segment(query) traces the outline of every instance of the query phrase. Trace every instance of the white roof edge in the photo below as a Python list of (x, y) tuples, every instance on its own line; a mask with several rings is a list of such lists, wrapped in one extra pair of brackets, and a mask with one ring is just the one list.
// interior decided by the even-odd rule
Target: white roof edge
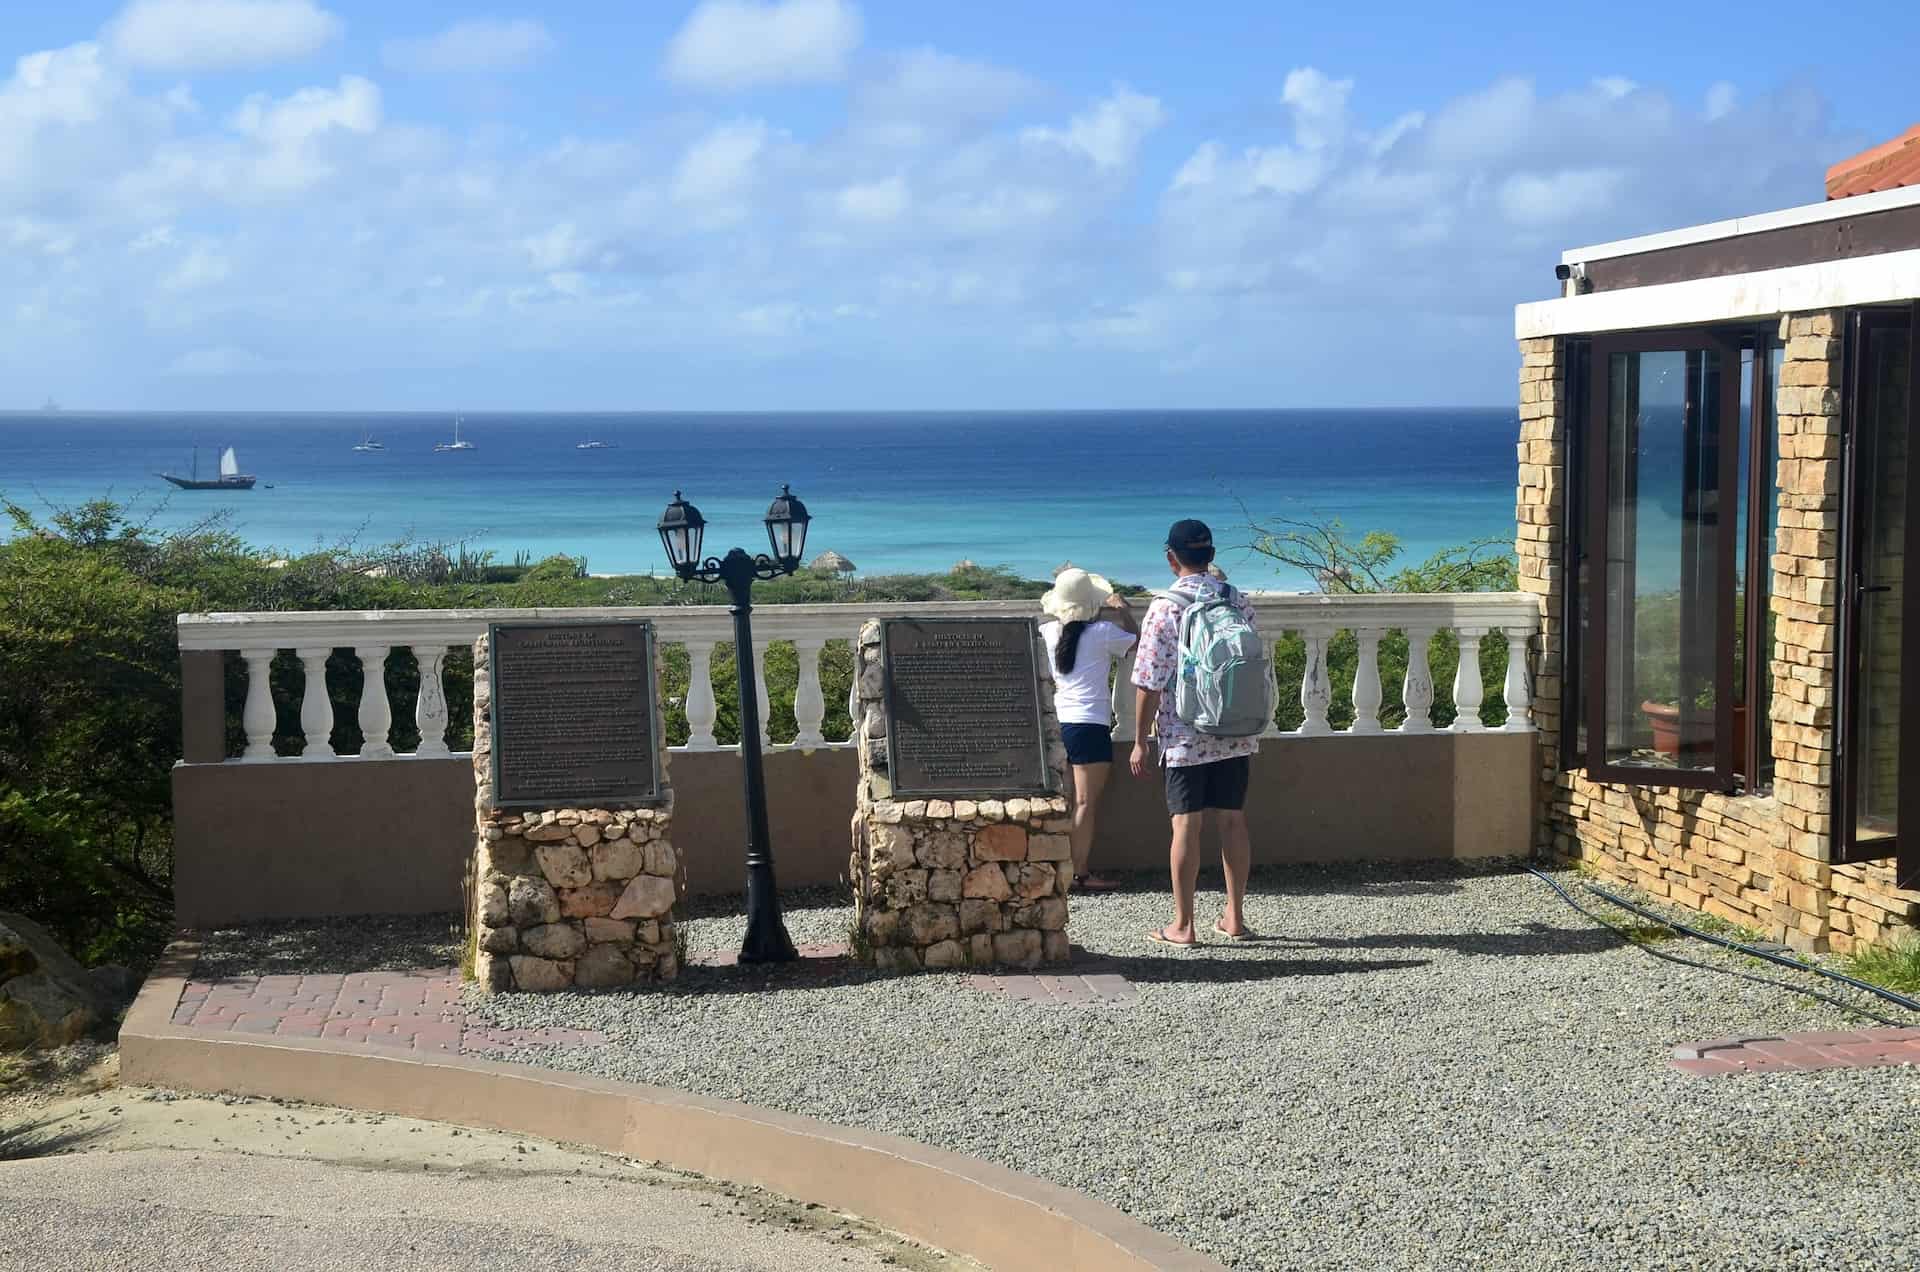
[(1703, 224), (1567, 250), (1562, 255), (1562, 263), (1569, 265), (1681, 246), (1793, 226), (1814, 223), (1920, 204), (1920, 186), (1908, 186)]
[(1763, 318), (1793, 312), (1920, 299), (1920, 248), (1909, 250), (1709, 278), (1600, 292), (1515, 306), (1516, 339)]

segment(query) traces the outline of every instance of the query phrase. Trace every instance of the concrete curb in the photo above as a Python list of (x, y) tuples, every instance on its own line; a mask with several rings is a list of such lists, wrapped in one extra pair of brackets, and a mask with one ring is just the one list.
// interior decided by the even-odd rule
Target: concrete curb
[(518, 1133), (600, 1148), (852, 1213), (924, 1243), (972, 1258), (992, 1269), (1074, 1272), (1225, 1272), (1223, 1265), (1078, 1192), (983, 1161), (886, 1135), (667, 1088), (567, 1074), (532, 1066), (459, 1057), (425, 1059), (338, 1042), (196, 1031), (172, 1025), (173, 1011), (198, 960), (199, 942), (187, 938), (170, 944), (130, 1008), (120, 1031), (120, 1070), (123, 1082), (205, 1092), (281, 1097)]

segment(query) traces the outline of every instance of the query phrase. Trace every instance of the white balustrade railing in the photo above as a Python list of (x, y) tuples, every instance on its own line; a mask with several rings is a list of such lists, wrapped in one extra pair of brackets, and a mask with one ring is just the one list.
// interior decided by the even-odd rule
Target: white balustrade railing
[[(684, 750), (717, 750), (718, 704), (712, 682), (713, 650), (732, 639), (731, 618), (718, 606), (578, 609), (230, 613), (182, 615), (177, 626), (181, 650), (237, 653), (247, 669), (247, 691), (241, 719), (246, 741), (235, 762), (392, 758), (392, 711), (384, 671), (390, 653), (406, 649), (417, 664), (420, 686), (413, 716), (421, 739), (413, 757), (447, 757), (449, 716), (443, 680), (448, 650), (470, 647), (492, 622), (624, 618), (651, 618), (661, 644), (685, 647), (690, 677), (683, 708), (689, 731)], [(1262, 633), (1276, 640), (1288, 632), (1301, 638), (1306, 656), (1299, 685), (1275, 687), (1298, 695), (1303, 723), (1290, 733), (1272, 725), (1264, 736), (1294, 738), (1431, 732), (1435, 687), (1429, 652), (1439, 631), (1456, 632), (1460, 654), (1453, 684), (1454, 732), (1482, 732), (1479, 714), (1485, 695), (1478, 652), (1487, 636), (1506, 639), (1509, 657), (1501, 690), (1507, 713), (1503, 731), (1532, 731), (1528, 648), (1538, 629), (1537, 601), (1527, 594), (1341, 595), (1251, 593)], [(783, 749), (847, 746), (850, 740), (826, 738), (821, 662), (828, 641), (853, 639), (868, 617), (1032, 616), (1038, 607), (1031, 601), (772, 605), (757, 610), (753, 657), (762, 721), (768, 719), (767, 651), (773, 643), (792, 642), (799, 665), (793, 702), (798, 734)], [(364, 740), (358, 757), (337, 757), (329, 739), (334, 727), (334, 708), (325, 676), (330, 655), (349, 650), (363, 672), (357, 719)], [(298, 757), (276, 757), (273, 742), (277, 718), (268, 675), (276, 654), (292, 650), (305, 679), (297, 718), (306, 743)], [(1382, 722), (1381, 641), (1392, 630), (1405, 633), (1409, 658), (1402, 688), (1406, 719), (1391, 730)], [(1336, 729), (1328, 720), (1334, 697), (1328, 663), (1330, 643), (1343, 631), (1354, 635), (1358, 661), (1350, 693), (1355, 716), (1349, 729)], [(1124, 739), (1134, 732), (1131, 654), (1119, 665), (1114, 694), (1115, 734)]]

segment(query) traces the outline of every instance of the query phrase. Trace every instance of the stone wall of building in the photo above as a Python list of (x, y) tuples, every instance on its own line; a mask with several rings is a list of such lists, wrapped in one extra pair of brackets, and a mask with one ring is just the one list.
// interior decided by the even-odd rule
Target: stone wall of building
[(1776, 784), (1768, 797), (1602, 783), (1560, 768), (1562, 677), (1578, 673), (1562, 666), (1565, 618), (1562, 567), (1567, 427), (1579, 415), (1567, 398), (1564, 343), (1551, 337), (1521, 341), (1519, 479), (1517, 510), (1520, 587), (1540, 597), (1544, 625), (1535, 656), (1534, 716), (1540, 729), (1537, 846), (1543, 852), (1584, 862), (1608, 878), (1810, 951), (1850, 949), (1920, 923), (1920, 893), (1895, 889), (1891, 863), (1833, 866), (1833, 734), (1835, 719), (1841, 473), (1840, 314), (1827, 311), (1784, 316), (1778, 329), (1785, 355), (1777, 386), (1779, 526), (1771, 568), (1773, 628), (1771, 725)]
[(487, 641), (484, 635), (475, 646), (473, 759), (476, 791), (476, 842), (469, 884), (475, 979), (490, 991), (553, 991), (572, 987), (605, 988), (674, 978), (678, 972), (674, 926), (681, 873), (671, 839), (672, 799), (670, 787), (657, 807), (529, 810), (492, 808), (490, 701)]
[[(1025, 966), (1064, 962), (1069, 956), (1067, 895), (1071, 881), (1069, 801), (1059, 793), (1017, 798), (894, 798), (888, 771), (880, 625), (870, 621), (859, 635), (855, 688), (860, 768), (849, 875), (856, 895), (857, 949), (881, 969), (900, 970), (1003, 964)], [(1067, 790), (1067, 763), (1054, 710), (1052, 676), (1043, 669), (1040, 686), (1048, 769), (1053, 791)], [(1044, 651), (1036, 647), (1036, 658), (1045, 669)]]

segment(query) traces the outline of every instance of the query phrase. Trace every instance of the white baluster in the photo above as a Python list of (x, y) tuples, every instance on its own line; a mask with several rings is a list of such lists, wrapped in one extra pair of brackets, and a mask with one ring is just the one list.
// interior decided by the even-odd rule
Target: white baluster
[(416, 719), (420, 740), (415, 753), (416, 757), (445, 757), (451, 754), (445, 739), (448, 722), (448, 709), (442, 677), (443, 666), (446, 650), (441, 646), (416, 647), (414, 651), (418, 668), (419, 690), (416, 702)]
[(1457, 710), (1456, 718), (1450, 729), (1455, 732), (1479, 732), (1485, 729), (1478, 715), (1484, 698), (1484, 687), (1479, 660), (1479, 643), (1488, 630), (1483, 628), (1460, 628), (1459, 633), (1459, 657), (1454, 683), (1454, 698)]
[(1408, 733), (1428, 733), (1434, 730), (1431, 714), (1435, 693), (1429, 657), (1429, 644), (1434, 632), (1425, 628), (1407, 628), (1406, 633), (1408, 644), (1408, 663), (1403, 685), (1403, 699), (1406, 709), (1406, 718), (1399, 730)]
[(710, 750), (716, 747), (714, 728), (717, 717), (716, 703), (712, 687), (711, 660), (714, 642), (710, 640), (689, 640), (686, 644), (689, 656), (689, 680), (685, 709), (689, 725), (688, 748), (694, 750)]
[(392, 718), (384, 677), (384, 664), (390, 646), (356, 646), (354, 651), (361, 663), (363, 687), (358, 710), (358, 718), (364, 741), (359, 754), (362, 759), (391, 759), (395, 753), (387, 740)]
[(1349, 731), (1356, 734), (1374, 734), (1382, 731), (1379, 710), (1383, 697), (1378, 665), (1378, 650), (1381, 634), (1378, 630), (1361, 629), (1354, 631), (1358, 647), (1358, 661), (1352, 690), (1355, 718)]
[(819, 675), (824, 639), (795, 639), (798, 675), (795, 699), (795, 711), (798, 728), (793, 744), (799, 747), (815, 747), (825, 742), (820, 729), (824, 718), (824, 702)]
[(851, 723), (849, 733), (846, 741), (851, 744), (858, 744), (862, 725), (863, 710), (860, 693), (860, 678), (858, 672), (860, 662), (861, 648), (857, 634), (850, 641), (853, 658), (854, 673), (850, 679), (847, 704), (847, 710)]
[(1132, 682), (1138, 643), (1118, 661), (1116, 678), (1112, 690), (1113, 729), (1112, 738), (1131, 745), (1136, 723), (1136, 690)]
[(1504, 688), (1504, 699), (1509, 712), (1503, 730), (1513, 732), (1532, 732), (1535, 727), (1531, 717), (1530, 680), (1528, 662), (1528, 645), (1532, 628), (1508, 628), (1506, 632), (1508, 643), (1508, 660)]
[(1332, 732), (1328, 720), (1328, 711), (1331, 701), (1331, 689), (1326, 660), (1326, 650), (1330, 632), (1303, 629), (1301, 633), (1305, 645), (1306, 663), (1299, 697), (1306, 716), (1297, 732), (1301, 736), (1325, 735)]
[(302, 758), (312, 759), (332, 757), (335, 753), (330, 744), (330, 735), (333, 724), (333, 711), (325, 679), (325, 666), (332, 650), (325, 648), (302, 648), (295, 651), (302, 664), (305, 678), (300, 720), (305, 740)]
[(759, 720), (761, 744), (765, 746), (771, 743), (769, 725), (770, 705), (765, 667), (766, 653), (770, 641), (754, 640), (752, 649), (753, 667), (755, 675), (757, 696), (757, 711)]
[(270, 649), (251, 649), (240, 652), (247, 670), (248, 684), (242, 719), (247, 742), (240, 758), (250, 761), (272, 760), (275, 756), (272, 742), (276, 721), (276, 715), (271, 695), (270, 666), (277, 651)]
[[(1273, 639), (1262, 636), (1266, 641), (1267, 665), (1268, 701), (1277, 707), (1279, 696), (1274, 644)], [(1269, 717), (1265, 727), (1259, 736), (1263, 738), (1281, 736), (1282, 732), (1279, 727), (1275, 718)]]

